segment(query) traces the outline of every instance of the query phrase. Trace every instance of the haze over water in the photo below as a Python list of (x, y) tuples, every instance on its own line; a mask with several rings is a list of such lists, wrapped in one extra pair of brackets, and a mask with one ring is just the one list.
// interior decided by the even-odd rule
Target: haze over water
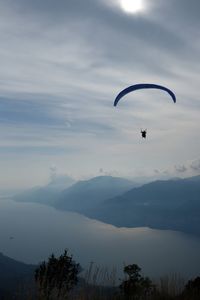
[(50, 207), (29, 203), (27, 204), (14, 202), (8, 199), (0, 199), (0, 252), (13, 258), (28, 263), (37, 263), (47, 258), (51, 253), (60, 254), (67, 247), (75, 260), (85, 267), (92, 261), (102, 266), (115, 267), (119, 270), (123, 270), (123, 263), (137, 263), (145, 274), (155, 277), (173, 273), (179, 273), (186, 278), (190, 278), (199, 274), (200, 259), (200, 239), (177, 232), (169, 231), (154, 230), (147, 228), (119, 228), (90, 219), (76, 213), (62, 212), (56, 210)]

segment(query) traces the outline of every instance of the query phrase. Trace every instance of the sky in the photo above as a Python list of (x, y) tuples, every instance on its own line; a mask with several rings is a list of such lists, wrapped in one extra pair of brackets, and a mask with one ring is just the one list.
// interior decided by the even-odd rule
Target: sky
[[(78, 179), (100, 175), (109, 175), (133, 178), (158, 177), (185, 177), (200, 174), (200, 141), (199, 136), (200, 124), (199, 120), (200, 104), (199, 96), (200, 50), (199, 30), (200, 22), (200, 0), (142, 0), (140, 10), (131, 13), (123, 9), (123, 0), (42, 0), (0, 0), (0, 179), (0, 188), (17, 187), (21, 188), (44, 184), (51, 178), (52, 171), (57, 174), (66, 174)], [(117, 107), (113, 107), (114, 98), (123, 88), (136, 83), (156, 83), (169, 87), (176, 95), (178, 103), (174, 104), (167, 93), (156, 90), (143, 90), (127, 95)], [(141, 139), (140, 128), (147, 129), (147, 140)]]

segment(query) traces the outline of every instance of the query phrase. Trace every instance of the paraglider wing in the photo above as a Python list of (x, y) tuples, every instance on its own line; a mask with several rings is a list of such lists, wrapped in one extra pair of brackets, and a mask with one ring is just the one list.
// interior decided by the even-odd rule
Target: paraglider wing
[(136, 84), (131, 86), (130, 86), (121, 91), (117, 96), (114, 102), (114, 106), (117, 106), (118, 103), (121, 98), (127, 94), (134, 91), (141, 89), (158, 89), (166, 91), (171, 97), (175, 104), (176, 102), (176, 97), (174, 93), (169, 89), (163, 86), (155, 84)]

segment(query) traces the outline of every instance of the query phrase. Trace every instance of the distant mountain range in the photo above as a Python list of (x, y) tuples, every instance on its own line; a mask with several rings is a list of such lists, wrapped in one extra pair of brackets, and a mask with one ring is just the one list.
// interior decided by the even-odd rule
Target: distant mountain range
[(170, 180), (164, 181), (156, 181), (130, 190), (122, 195), (105, 201), (86, 213), (87, 216), (121, 227), (142, 227), (146, 226), (151, 228), (176, 230), (200, 235), (200, 176), (190, 177), (192, 178)]
[(123, 193), (138, 185), (129, 180), (117, 177), (107, 176), (99, 176), (88, 180), (84, 180), (76, 182), (72, 179), (69, 176), (57, 178), (47, 185), (43, 187), (35, 187), (24, 192), (16, 195), (12, 198), (16, 201), (25, 202), (32, 202), (54, 206), (59, 209), (64, 210), (69, 210), (78, 212), (82, 213), (86, 211), (91, 207), (92, 208), (99, 203), (109, 198), (114, 197)]
[(170, 180), (155, 181), (141, 186), (129, 180), (117, 177), (107, 176), (101, 176), (90, 179), (77, 182), (72, 184), (72, 180), (68, 186), (64, 184), (57, 188), (52, 184), (45, 187), (29, 191), (16, 197), (17, 201), (36, 202), (51, 205), (60, 210), (73, 211), (83, 214), (88, 217), (96, 219), (120, 227), (148, 227), (158, 229), (170, 229), (200, 235), (200, 176), (197, 176), (184, 179), (175, 178)]
[(58, 199), (60, 195), (61, 191), (69, 187), (76, 182), (75, 181), (75, 180), (68, 176), (60, 176), (52, 179), (52, 180), (48, 185), (41, 187), (35, 187), (33, 188), (18, 194), (13, 197), (15, 201), (26, 202), (32, 202), (49, 205), (54, 206), (55, 203)]
[[(8, 296), (12, 294), (12, 296), (15, 291), (19, 292), (23, 292), (23, 290), (20, 291), (20, 288), (24, 288), (26, 284), (31, 285), (29, 284), (33, 282), (34, 272), (37, 266), (32, 265), (24, 264), (26, 263), (19, 262), (6, 256), (1, 253), (0, 254), (0, 299), (4, 296)], [(3, 298), (1, 299), (5, 299), (7, 298)], [(16, 298), (11, 298), (14, 299)]]
[(137, 185), (133, 183), (133, 182), (123, 178), (108, 176), (99, 176), (88, 180), (80, 181), (76, 183), (69, 188), (63, 191), (60, 196), (58, 200), (55, 204), (55, 207), (62, 210), (68, 210), (78, 212), (83, 214), (87, 214), (88, 212), (108, 199), (122, 194)]

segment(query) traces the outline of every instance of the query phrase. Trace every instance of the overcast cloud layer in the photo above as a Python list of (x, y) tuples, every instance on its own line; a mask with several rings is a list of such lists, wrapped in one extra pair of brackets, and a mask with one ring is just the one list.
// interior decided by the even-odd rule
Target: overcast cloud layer
[[(200, 0), (154, 0), (144, 0), (146, 10), (138, 15), (126, 14), (122, 11), (118, 0), (107, 1), (101, 0), (20, 0), (16, 1), (0, 0), (0, 162), (1, 166), (0, 187), (35, 185), (43, 183), (48, 180), (51, 166), (55, 166), (59, 173), (66, 173), (78, 178), (85, 176), (92, 176), (103, 173), (131, 177), (158, 175), (179, 176), (187, 176), (199, 174), (200, 141), (199, 136), (200, 127), (199, 123), (200, 102), (199, 98), (200, 48), (199, 32), (200, 22)], [(146, 82), (162, 84), (172, 89), (177, 97), (177, 104), (173, 104), (167, 94), (159, 91), (141, 91), (126, 97), (117, 108), (113, 107), (114, 98), (119, 91), (129, 85), (141, 82)], [(140, 128), (148, 128), (147, 140), (142, 140), (140, 136)]]

